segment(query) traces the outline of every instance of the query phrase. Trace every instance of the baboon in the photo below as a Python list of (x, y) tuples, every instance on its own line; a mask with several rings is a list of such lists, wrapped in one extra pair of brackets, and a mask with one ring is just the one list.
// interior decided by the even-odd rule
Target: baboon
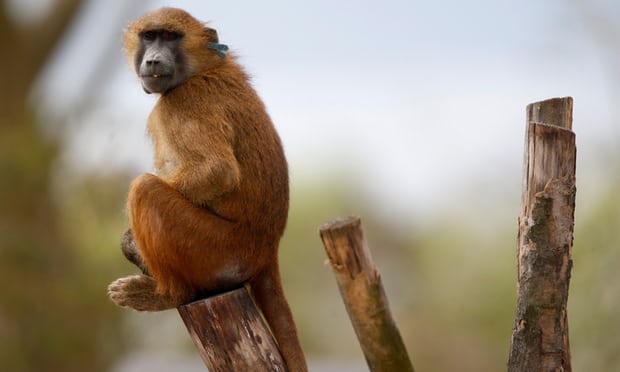
[(306, 365), (291, 312), (283, 292), (278, 265), (278, 246), (286, 224), (289, 202), (289, 186), (287, 164), (280, 139), (261, 100), (251, 86), (247, 75), (225, 45), (219, 43), (217, 32), (181, 9), (163, 8), (146, 14), (129, 25), (123, 38), (127, 57), (140, 79), (145, 92), (160, 95), (148, 119), (147, 130), (154, 144), (156, 175), (142, 174), (131, 183), (127, 203), (130, 227), (122, 239), (122, 252), (144, 273), (115, 280), (108, 288), (110, 298), (118, 305), (144, 311), (158, 311), (177, 307), (207, 295), (246, 286), (264, 315), (280, 347), (290, 371), (307, 371)]

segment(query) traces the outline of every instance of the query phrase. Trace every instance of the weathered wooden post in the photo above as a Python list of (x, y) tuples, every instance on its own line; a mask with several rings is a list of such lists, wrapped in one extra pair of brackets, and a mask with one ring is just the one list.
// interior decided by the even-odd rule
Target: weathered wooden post
[(571, 256), (573, 236), (575, 197), (575, 166), (576, 158), (575, 135), (572, 131), (572, 97), (546, 100), (528, 105), (527, 112), (523, 183), (518, 238), (517, 302), (508, 363), (508, 371), (571, 371), (567, 313), (567, 303), (572, 260)]
[(381, 281), (379, 272), (373, 263), (370, 252), (364, 239), (360, 218), (356, 217), (339, 218), (324, 224), (320, 228), (320, 235), (337, 281), (341, 295), (370, 370), (374, 372), (414, 372), (413, 367), (398, 329), (393, 319)]
[(254, 303), (245, 288), (241, 288), (181, 306), (178, 310), (205, 364), (210, 372), (286, 372), (287, 369), (276, 343), (259, 313)]

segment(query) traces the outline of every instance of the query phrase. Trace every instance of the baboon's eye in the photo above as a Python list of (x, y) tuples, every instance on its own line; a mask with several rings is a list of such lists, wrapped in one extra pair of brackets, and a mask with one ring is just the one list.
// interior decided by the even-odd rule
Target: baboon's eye
[(142, 38), (147, 41), (154, 41), (157, 37), (157, 33), (154, 31), (147, 31), (143, 33), (142, 34)]
[(173, 41), (178, 39), (182, 36), (178, 33), (170, 31), (165, 31), (165, 30), (161, 32), (161, 36), (162, 40), (167, 41)]

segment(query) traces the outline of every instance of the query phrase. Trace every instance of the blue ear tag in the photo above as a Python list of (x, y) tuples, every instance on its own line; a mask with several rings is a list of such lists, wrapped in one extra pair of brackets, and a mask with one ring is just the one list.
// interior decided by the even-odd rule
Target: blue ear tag
[(226, 53), (229, 49), (228, 45), (217, 43), (212, 43), (212, 42), (208, 44), (208, 49), (217, 51), (220, 58), (224, 58), (226, 57)]

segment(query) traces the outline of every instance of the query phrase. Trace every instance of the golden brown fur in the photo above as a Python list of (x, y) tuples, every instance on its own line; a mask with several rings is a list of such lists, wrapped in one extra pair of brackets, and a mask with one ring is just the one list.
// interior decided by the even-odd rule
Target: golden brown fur
[(230, 55), (224, 58), (206, 47), (209, 41), (204, 25), (180, 9), (163, 8), (147, 14), (129, 26), (125, 38), (126, 53), (133, 66), (140, 43), (139, 36), (143, 31), (165, 29), (182, 34), (180, 52), (184, 55), (189, 77), (181, 84), (161, 95), (148, 120), (148, 132), (155, 146), (155, 166), (157, 175), (143, 174), (132, 181), (127, 202), (131, 228), (129, 244), (123, 243), (123, 252), (149, 274), (120, 278), (109, 286), (110, 297), (119, 305), (141, 310), (156, 311), (179, 306), (203, 295), (247, 285), (270, 325), (291, 371), (306, 371), (306, 365), (298, 340), (291, 313), (283, 294), (278, 267), (277, 248), (287, 220), (289, 191), (287, 165), (280, 141), (262, 102), (248, 82), (246, 74)]

